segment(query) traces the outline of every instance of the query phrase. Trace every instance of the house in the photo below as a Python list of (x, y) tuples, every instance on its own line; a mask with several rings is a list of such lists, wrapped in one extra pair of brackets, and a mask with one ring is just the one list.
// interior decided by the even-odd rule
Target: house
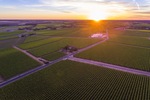
[(76, 48), (77, 47), (67, 45), (66, 47), (65, 45), (64, 49), (63, 47), (61, 51), (67, 53), (71, 53), (79, 50)]

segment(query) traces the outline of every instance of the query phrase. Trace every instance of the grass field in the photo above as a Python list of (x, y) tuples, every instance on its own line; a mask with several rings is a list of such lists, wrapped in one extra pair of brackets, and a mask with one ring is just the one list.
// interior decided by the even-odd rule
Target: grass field
[(0, 76), (1, 76), (5, 79), (7, 79), (11, 77), (26, 71), (33, 68), (39, 66), (37, 65), (41, 65), (27, 56), (16, 50), (11, 48), (8, 49), (4, 49), (0, 50)]
[(150, 89), (149, 82), (150, 84), (150, 79), (149, 77), (141, 76), (136, 75), (122, 72), (104, 68), (97, 67), (95, 66), (78, 63), (69, 61), (63, 61), (34, 74), (30, 75), (23, 79), (13, 83), (1, 89), (0, 90), (0, 100), (10, 100), (8, 99), (15, 100), (46, 100), (44, 99), (53, 100), (85, 100), (89, 99), (92, 100), (97, 100), (95, 99), (102, 100), (149, 100), (150, 94)]
[(88, 59), (99, 61), (105, 62), (107, 63), (119, 65), (128, 67), (138, 69), (149, 71), (150, 71), (150, 49), (134, 47), (130, 46), (122, 45), (124, 44), (119, 44), (109, 42), (105, 43), (104, 43), (90, 49), (81, 53), (80, 53), (75, 56), (83, 58)]
[(78, 48), (82, 48), (97, 42), (101, 40), (99, 39), (95, 39), (81, 38), (63, 38), (62, 40), (52, 43), (46, 45), (40, 46), (36, 48), (34, 48), (28, 51), (34, 55), (39, 56), (40, 56), (45, 54), (54, 52), (59, 51), (59, 50), (67, 45), (69, 45), (74, 46)]

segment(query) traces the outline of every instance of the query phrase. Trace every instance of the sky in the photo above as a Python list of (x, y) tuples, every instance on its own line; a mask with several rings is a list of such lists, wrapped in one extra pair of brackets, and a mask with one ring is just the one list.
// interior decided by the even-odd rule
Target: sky
[(108, 19), (122, 20), (126, 19), (129, 20), (150, 20), (150, 0), (0, 0), (0, 19), (91, 19), (95, 20)]

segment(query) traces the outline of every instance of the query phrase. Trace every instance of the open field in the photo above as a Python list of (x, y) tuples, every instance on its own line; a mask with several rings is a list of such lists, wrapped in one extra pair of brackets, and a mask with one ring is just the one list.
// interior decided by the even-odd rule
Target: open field
[(12, 47), (18, 40), (18, 38), (9, 38), (11, 39), (1, 40), (0, 43), (0, 49)]
[(54, 53), (47, 54), (41, 57), (47, 60), (52, 61), (57, 59), (65, 55), (64, 53), (60, 52), (52, 52)]
[(111, 43), (112, 42), (108, 42), (101, 44), (88, 50), (78, 54), (75, 56), (83, 58), (88, 59), (104, 62), (112, 64), (120, 65), (121, 66), (125, 66), (131, 68), (139, 69), (143, 70), (150, 71), (150, 60), (149, 62), (150, 54), (149, 56), (150, 52), (150, 49), (135, 47), (125, 45), (121, 44)]
[(111, 37), (113, 38), (109, 37), (111, 38), (107, 41), (115, 43), (120, 43), (132, 45), (144, 47), (149, 47), (150, 49), (150, 39), (145, 37), (141, 37), (133, 36), (135, 37), (131, 36), (124, 36), (120, 35), (122, 36)]
[(101, 40), (99, 39), (95, 39), (81, 38), (63, 38), (62, 40), (51, 43), (46, 45), (40, 46), (36, 48), (34, 48), (28, 51), (34, 55), (39, 56), (49, 53), (55, 52), (60, 50), (62, 48), (68, 45), (70, 45), (78, 48), (82, 48), (97, 42)]
[(0, 32), (0, 37), (6, 37), (14, 35), (17, 35), (24, 32), (25, 31), (16, 30), (18, 31), (10, 32)]
[(37, 41), (31, 42), (22, 44), (22, 45), (19, 46), (24, 49), (29, 49), (40, 46), (45, 44), (49, 44), (49, 43), (58, 41), (63, 38), (46, 38), (48, 39), (44, 39)]
[(75, 99), (77, 100), (82, 99), (89, 99), (96, 100), (94, 99), (105, 100), (124, 100), (122, 99), (131, 100), (148, 100), (150, 96), (149, 84), (150, 80), (149, 77), (141, 76), (136, 75), (122, 72), (104, 68), (97, 67), (95, 66), (78, 63), (69, 61), (63, 61), (41, 71), (31, 75), (23, 79), (13, 83), (1, 89), (0, 92), (1, 96), (0, 97), (1, 100), (12, 99), (18, 100), (37, 99), (43, 100), (44, 99), (51, 99), (55, 100), (62, 99), (70, 99), (68, 100)]
[(28, 70), (38, 66), (39, 65), (38, 63), (27, 56), (16, 50), (11, 48), (7, 49), (4, 49), (0, 50), (0, 76), (1, 76), (5, 79), (7, 79), (11, 77), (21, 73)]
[(60, 36), (64, 35), (71, 34), (77, 31), (77, 28), (69, 28), (71, 29), (66, 29), (52, 30), (42, 30), (35, 32), (40, 35), (45, 35), (58, 36), (59, 35)]
[(109, 32), (112, 33), (119, 35), (131, 36), (144, 37), (150, 37), (150, 30), (138, 30), (132, 29), (129, 29), (125, 30), (114, 30)]
[(23, 42), (26, 43), (36, 41), (42, 40), (48, 38), (47, 36), (35, 36), (37, 35), (33, 36), (27, 37), (25, 41)]

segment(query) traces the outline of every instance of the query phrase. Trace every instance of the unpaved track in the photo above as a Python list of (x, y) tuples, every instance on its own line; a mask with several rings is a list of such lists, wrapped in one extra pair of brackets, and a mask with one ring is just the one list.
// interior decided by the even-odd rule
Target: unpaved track
[(27, 55), (28, 56), (41, 64), (45, 64), (43, 62), (38, 59), (38, 58), (33, 55), (29, 53), (25, 50), (19, 48), (15, 46), (13, 46), (13, 48)]
[(84, 59), (74, 57), (70, 57), (70, 58), (67, 59), (73, 61), (74, 61), (87, 64), (93, 65), (101, 67), (103, 67), (107, 68), (121, 71), (130, 73), (134, 74), (147, 76), (150, 77), (150, 72), (139, 70), (125, 67), (116, 65), (110, 64), (105, 63), (96, 61)]

